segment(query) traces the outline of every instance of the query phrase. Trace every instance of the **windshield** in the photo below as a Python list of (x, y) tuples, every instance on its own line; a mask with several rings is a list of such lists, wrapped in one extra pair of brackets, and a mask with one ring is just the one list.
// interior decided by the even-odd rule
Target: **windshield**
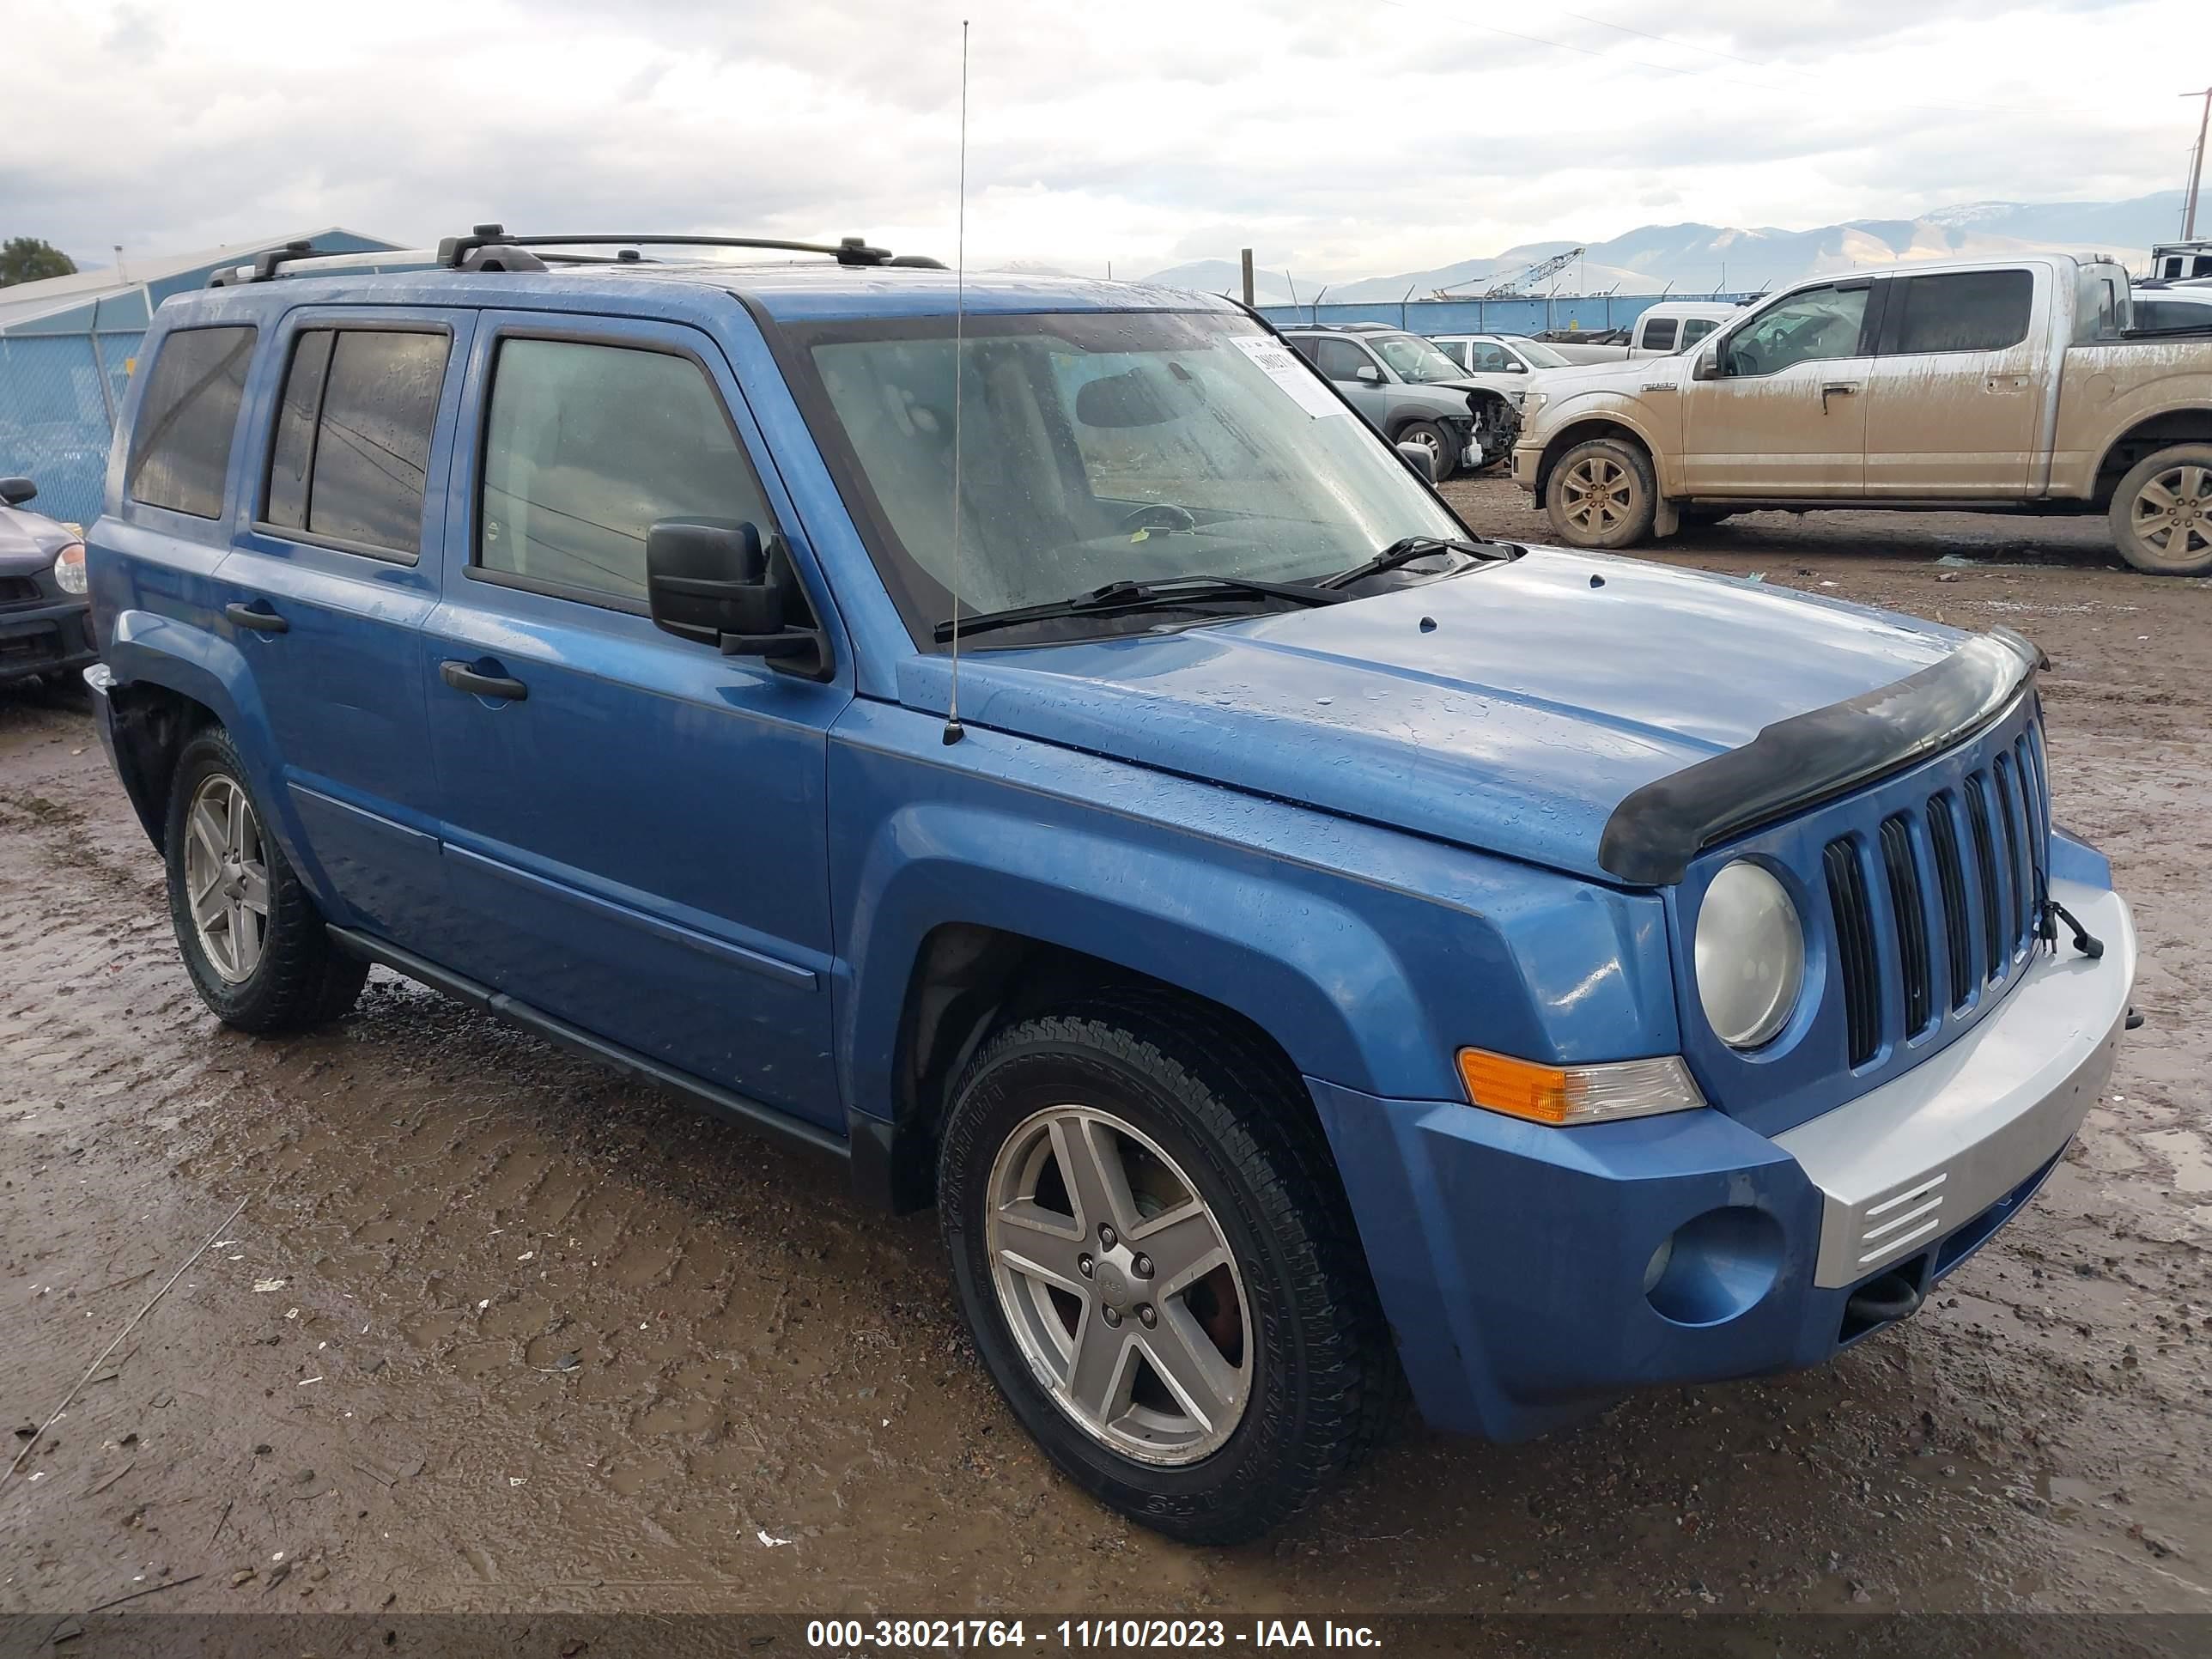
[[(1239, 314), (1127, 313), (969, 317), (960, 392), (960, 611), (971, 614), (1066, 599), (1114, 583), (1208, 575), (1303, 583), (1340, 572), (1407, 536), (1461, 537), (1467, 532), (1371, 428), (1279, 340)], [(799, 333), (794, 384), (816, 434), (860, 518), (870, 550), (916, 642), (932, 649), (933, 623), (953, 613), (953, 319), (941, 316), (822, 325)], [(1183, 614), (1087, 618), (1045, 629), (1050, 637), (1188, 623)], [(994, 644), (1034, 642), (1038, 635), (1017, 629), (994, 636)]]
[(1534, 368), (1559, 368), (1570, 366), (1570, 360), (1542, 343), (1532, 340), (1517, 341), (1515, 349)]
[(1432, 342), (1413, 335), (1386, 335), (1370, 337), (1370, 343), (1393, 370), (1405, 381), (1418, 384), (1461, 379), (1466, 372)]

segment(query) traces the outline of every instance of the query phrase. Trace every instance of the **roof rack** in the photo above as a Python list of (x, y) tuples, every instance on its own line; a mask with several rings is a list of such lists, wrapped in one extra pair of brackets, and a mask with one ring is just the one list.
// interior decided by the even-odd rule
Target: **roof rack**
[(428, 249), (386, 249), (336, 253), (319, 252), (309, 243), (295, 242), (259, 254), (250, 263), (219, 268), (210, 276), (206, 287), (217, 288), (270, 281), (283, 274), (303, 274), (285, 268), (312, 264), (318, 274), (362, 268), (377, 269), (396, 265), (427, 265), (434, 262), (434, 252)]
[[(529, 259), (528, 249), (610, 246), (627, 247), (681, 246), (754, 249), (828, 255), (844, 266), (919, 266), (942, 269), (941, 262), (919, 255), (894, 256), (890, 251), (870, 246), (860, 237), (847, 237), (834, 245), (771, 239), (656, 234), (509, 234), (501, 224), (477, 224), (467, 236), (442, 238), (436, 252), (439, 264), (455, 269), (532, 269), (507, 262), (507, 249)], [(555, 256), (568, 263), (581, 262), (580, 256)]]

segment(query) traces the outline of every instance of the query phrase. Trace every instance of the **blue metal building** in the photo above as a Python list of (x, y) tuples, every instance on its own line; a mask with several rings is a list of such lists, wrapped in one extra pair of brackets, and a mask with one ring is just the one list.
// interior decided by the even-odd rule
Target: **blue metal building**
[(0, 476), (28, 476), (40, 487), (35, 509), (64, 521), (88, 522), (98, 514), (114, 422), (141, 338), (155, 310), (170, 295), (204, 286), (211, 272), (298, 240), (329, 252), (378, 252), (398, 245), (333, 226), (324, 229), (164, 258), (128, 258), (119, 265), (0, 289)]

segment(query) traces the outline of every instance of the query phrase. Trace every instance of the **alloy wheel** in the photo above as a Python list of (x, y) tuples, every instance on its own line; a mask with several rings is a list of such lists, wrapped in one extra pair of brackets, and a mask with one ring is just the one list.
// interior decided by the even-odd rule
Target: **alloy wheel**
[(1565, 518), (1577, 527), (1595, 536), (1606, 535), (1627, 520), (1633, 507), (1635, 480), (1626, 468), (1604, 455), (1592, 454), (1576, 461), (1567, 471), (1561, 487)]
[(217, 772), (203, 781), (187, 812), (185, 872), (187, 898), (198, 940), (208, 962), (225, 981), (234, 984), (248, 980), (262, 957), (268, 927), (269, 882), (259, 825), (244, 790), (231, 776)]
[(1253, 1336), (1244, 1283), (1219, 1222), (1188, 1176), (1158, 1145), (1119, 1117), (1092, 1107), (1066, 1104), (1036, 1112), (1009, 1135), (991, 1168), (987, 1241), (1000, 1307), (1030, 1367), (1062, 1413), (1098, 1443), (1139, 1462), (1187, 1465), (1218, 1450), (1242, 1421), (1253, 1386)]
[(2146, 480), (2138, 490), (2131, 508), (2130, 522), (2136, 543), (2154, 562), (2183, 567), (2197, 564), (2212, 547), (2212, 467), (2188, 463), (2169, 468)]

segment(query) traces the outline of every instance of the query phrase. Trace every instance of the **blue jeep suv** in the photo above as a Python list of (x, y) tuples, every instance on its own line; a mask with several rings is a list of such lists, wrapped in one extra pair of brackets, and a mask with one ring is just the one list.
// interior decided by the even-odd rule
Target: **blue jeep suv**
[(130, 392), (87, 562), (102, 662), (87, 673), (113, 765), (160, 851), (185, 968), (221, 1020), (268, 1033), (341, 1016), (377, 963), (732, 1117), (844, 1158), (866, 1200), (939, 1211), (959, 1305), (1006, 1404), (1074, 1480), (1146, 1524), (1194, 1541), (1249, 1538), (1292, 1514), (1376, 1440), (1405, 1389), (1432, 1425), (1504, 1438), (1539, 1433), (1639, 1387), (1813, 1364), (1904, 1316), (2031, 1197), (2082, 1124), (2129, 1020), (2136, 939), (2104, 858), (2054, 827), (2033, 646), (1643, 562), (1486, 541), (1267, 325), (1228, 301), (1142, 287), (952, 272), (852, 242), (778, 259), (479, 229), (381, 275), (288, 252), (161, 307)]

